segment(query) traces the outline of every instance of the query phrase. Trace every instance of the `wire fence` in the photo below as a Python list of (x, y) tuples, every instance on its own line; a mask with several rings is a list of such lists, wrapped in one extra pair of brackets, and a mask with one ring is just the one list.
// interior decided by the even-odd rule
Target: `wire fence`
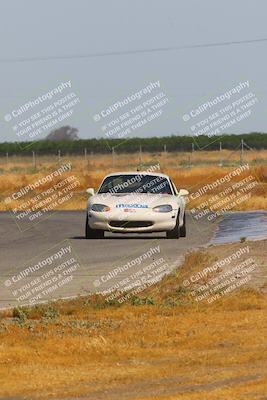
[[(25, 154), (17, 153), (7, 153), (0, 155), (0, 167), (14, 166), (16, 164), (25, 164), (35, 170), (38, 170), (45, 162), (56, 163), (60, 163), (67, 159), (76, 160), (83, 163), (84, 167), (90, 168), (93, 164), (97, 164), (102, 156), (108, 162), (110, 166), (114, 168), (126, 159), (134, 161), (138, 168), (142, 168), (150, 158), (160, 157), (165, 158), (165, 162), (175, 163), (177, 160), (177, 167), (191, 168), (191, 167), (210, 164), (214, 164), (220, 167), (224, 167), (238, 164), (242, 165), (246, 163), (252, 164), (267, 164), (267, 150), (258, 150), (254, 149), (250, 146), (242, 139), (238, 145), (233, 150), (223, 149), (222, 142), (219, 142), (218, 150), (205, 151), (205, 149), (199, 149), (192, 143), (191, 151), (168, 152), (167, 146), (165, 144), (161, 152), (149, 151), (143, 151), (142, 146), (139, 146), (139, 151), (130, 154), (117, 152), (116, 148), (112, 147), (110, 153), (94, 153), (94, 151), (87, 148), (83, 149), (80, 154), (75, 153), (65, 152), (60, 149), (51, 154), (40, 151), (30, 151)], [(206, 158), (207, 153), (212, 154), (214, 157)]]

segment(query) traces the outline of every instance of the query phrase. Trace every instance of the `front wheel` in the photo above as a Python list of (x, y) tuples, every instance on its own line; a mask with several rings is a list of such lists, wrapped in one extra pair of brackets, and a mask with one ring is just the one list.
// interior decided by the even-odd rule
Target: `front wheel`
[(179, 220), (179, 214), (177, 217), (176, 224), (173, 230), (167, 231), (166, 234), (167, 239), (179, 239), (180, 235)]
[(88, 218), (88, 214), (86, 219), (85, 234), (85, 238), (88, 239), (99, 239), (104, 238), (104, 231), (100, 230), (97, 230), (90, 228)]
[(186, 237), (186, 216), (184, 213), (183, 224), (180, 228), (180, 236), (182, 237)]

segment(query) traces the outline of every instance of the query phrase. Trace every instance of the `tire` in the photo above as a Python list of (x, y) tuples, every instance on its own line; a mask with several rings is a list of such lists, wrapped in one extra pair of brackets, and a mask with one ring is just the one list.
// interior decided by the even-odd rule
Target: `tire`
[(180, 228), (180, 237), (186, 237), (186, 215), (184, 214), (183, 224)]
[(85, 234), (85, 238), (88, 239), (99, 239), (104, 238), (104, 231), (100, 230), (91, 229), (89, 225), (88, 216), (88, 214), (86, 218)]
[(179, 222), (179, 214), (177, 217), (176, 224), (173, 230), (167, 231), (166, 234), (166, 238), (169, 239), (179, 239), (180, 235)]

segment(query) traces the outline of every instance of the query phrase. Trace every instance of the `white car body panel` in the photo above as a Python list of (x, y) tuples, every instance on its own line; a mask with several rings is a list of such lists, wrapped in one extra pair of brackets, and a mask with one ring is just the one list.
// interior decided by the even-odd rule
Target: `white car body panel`
[[(178, 213), (179, 213), (179, 226), (183, 225), (186, 202), (185, 196), (179, 196), (175, 193), (171, 194), (139, 193), (133, 193), (122, 194), (116, 193), (97, 193), (89, 198), (87, 211), (88, 213), (88, 222), (91, 229), (101, 230), (114, 232), (127, 233), (163, 232), (174, 229)], [(110, 211), (100, 212), (91, 210), (92, 204), (103, 204), (110, 207)], [(169, 212), (156, 212), (152, 208), (166, 204), (171, 205), (173, 210)], [(105, 179), (109, 176), (120, 175), (144, 175), (144, 172), (122, 172), (108, 175)], [(170, 184), (169, 177), (163, 174), (153, 173), (145, 175), (158, 176), (166, 178)]]

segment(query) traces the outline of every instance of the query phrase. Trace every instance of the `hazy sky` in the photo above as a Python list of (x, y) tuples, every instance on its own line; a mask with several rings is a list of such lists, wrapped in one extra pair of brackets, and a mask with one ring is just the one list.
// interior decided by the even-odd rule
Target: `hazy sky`
[(266, 18), (267, 12), (267, 3), (263, 0), (250, 1), (246, 0), (203, 0), (165, 1), (153, 0), (96, 0), (63, 0), (0, 0), (0, 41), (1, 45), (0, 68), (1, 83), (0, 104), (1, 116), (0, 121), (1, 141), (17, 140), (11, 124), (4, 121), (4, 116), (14, 109), (58, 86), (62, 82), (71, 81), (73, 91), (80, 97), (80, 103), (75, 107), (73, 115), (63, 122), (79, 129), (81, 138), (102, 137), (101, 124), (94, 122), (93, 115), (112, 104), (142, 89), (150, 82), (159, 81), (169, 101), (162, 116), (135, 132), (140, 136), (179, 134), (188, 134), (190, 125), (183, 123), (182, 115), (207, 100), (223, 93), (241, 82), (248, 81), (258, 101), (249, 117), (230, 128), (229, 132), (267, 131), (266, 122), (267, 91), (266, 82), (266, 66), (267, 42), (214, 47), (183, 49), (172, 51), (111, 55), (86, 58), (52, 59), (18, 62), (20, 58), (56, 57), (129, 51), (221, 42), (240, 41), (267, 38)]

